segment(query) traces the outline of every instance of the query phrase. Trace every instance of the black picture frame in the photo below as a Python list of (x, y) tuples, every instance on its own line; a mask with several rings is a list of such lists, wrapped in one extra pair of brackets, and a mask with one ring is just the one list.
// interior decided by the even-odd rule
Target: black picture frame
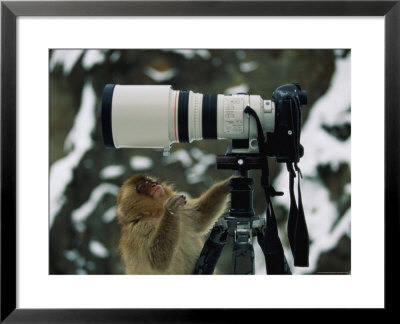
[[(262, 1), (81, 1), (62, 2), (58, 1), (1, 1), (1, 8), (1, 322), (10, 323), (92, 323), (163, 322), (223, 322), (228, 320), (235, 321), (238, 315), (250, 310), (216, 309), (210, 314), (204, 310), (184, 309), (139, 309), (16, 309), (16, 213), (17, 207), (16, 158), (16, 56), (17, 52), (16, 43), (17, 38), (16, 21), (19, 16), (384, 16), (385, 22), (385, 189), (385, 309), (390, 309), (395, 301), (390, 298), (398, 282), (398, 277), (395, 273), (391, 255), (396, 252), (391, 240), (399, 233), (399, 153), (400, 64), (400, 0), (390, 1)], [(251, 310), (253, 318), (265, 315), (264, 310)], [(371, 173), (364, 177), (373, 177), (374, 171), (371, 165)], [(367, 156), (364, 163), (368, 163)]]

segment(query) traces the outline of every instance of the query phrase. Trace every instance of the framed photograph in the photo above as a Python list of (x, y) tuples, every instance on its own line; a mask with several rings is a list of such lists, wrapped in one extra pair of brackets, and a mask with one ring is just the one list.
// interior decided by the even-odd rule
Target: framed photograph
[[(193, 322), (233, 320), (239, 312), (263, 317), (268, 309), (362, 308), (389, 309), (393, 303), (389, 296), (394, 291), (392, 256), (397, 253), (393, 239), (398, 233), (398, 196), (399, 108), (400, 1), (165, 1), (1, 1), (1, 321), (8, 323), (33, 322), (109, 322), (176, 321)], [(201, 201), (213, 201), (204, 231), (209, 234), (216, 219), (232, 204), (229, 214), (242, 213), (242, 207), (225, 200), (214, 184), (230, 177), (236, 170), (249, 179), (249, 211), (255, 218), (247, 232), (247, 252), (237, 253), (244, 225), (233, 229), (227, 220), (227, 239), (212, 276), (182, 275), (200, 271), (186, 251), (201, 252), (191, 225), (176, 232), (171, 270), (152, 271), (157, 267), (140, 261), (133, 266), (126, 257), (133, 239), (124, 237), (125, 230), (146, 219), (145, 231), (160, 229), (149, 210), (165, 203), (166, 212), (175, 215), (177, 208), (188, 208), (187, 216), (204, 209)], [(258, 182), (265, 185), (264, 167), (243, 168), (240, 163), (250, 163), (257, 152), (256, 124), (243, 122), (244, 101), (263, 104), (261, 125), (268, 136), (266, 147), (272, 186), (265, 192)], [(300, 105), (295, 115), (302, 126), (294, 166), (302, 171), (289, 178), (292, 162), (282, 145), (282, 137), (293, 135), (292, 129), (282, 132), (285, 106), (279, 98), (282, 93)], [(273, 275), (266, 242), (264, 216), (272, 217), (268, 194), (275, 195), (275, 189), (284, 194), (271, 199), (285, 262), (285, 273), (293, 276)], [(136, 192), (160, 200), (125, 223), (133, 208), (122, 204), (133, 183)], [(306, 228), (293, 235), (293, 206), (305, 213)], [(296, 236), (307, 235), (306, 261), (293, 243)], [(141, 122), (135, 114), (124, 112), (125, 107), (139, 107)], [(139, 182), (125, 181), (135, 174), (144, 174)], [(271, 144), (279, 134), (279, 146)], [(242, 267), (245, 254), (249, 267)], [(162, 247), (166, 252), (171, 236)], [(226, 150), (234, 152), (235, 162)], [(202, 113), (196, 106), (202, 101)]]

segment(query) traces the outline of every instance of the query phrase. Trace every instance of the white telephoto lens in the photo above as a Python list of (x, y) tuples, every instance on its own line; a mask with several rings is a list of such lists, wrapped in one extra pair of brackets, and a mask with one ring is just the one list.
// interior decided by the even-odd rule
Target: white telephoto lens
[(258, 114), (264, 132), (274, 132), (275, 122), (275, 109), (274, 102), (270, 100), (264, 100), (258, 95), (236, 94), (231, 95), (194, 93), (190, 91), (173, 90), (170, 85), (119, 85), (109, 84), (104, 87), (102, 106), (102, 123), (104, 144), (109, 148), (121, 148), (125, 147), (138, 148), (163, 148), (168, 151), (172, 143), (182, 143), (205, 139), (252, 139), (257, 138), (257, 129), (255, 120), (243, 112), (248, 105)]

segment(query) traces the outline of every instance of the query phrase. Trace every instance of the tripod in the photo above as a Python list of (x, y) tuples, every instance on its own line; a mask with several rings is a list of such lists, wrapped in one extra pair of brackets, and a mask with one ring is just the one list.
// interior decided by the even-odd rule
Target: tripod
[(226, 169), (235, 170), (239, 177), (230, 180), (231, 190), (231, 207), (228, 215), (218, 222), (216, 224), (212, 230), (209, 238), (205, 244), (195, 268), (194, 274), (212, 274), (216, 264), (225, 245), (229, 233), (233, 234), (232, 271), (235, 274), (255, 274), (254, 260), (253, 233), (255, 231), (260, 246), (264, 254), (266, 261), (266, 269), (268, 274), (291, 274), (290, 270), (283, 252), (283, 249), (278, 234), (275, 217), (270, 200), (271, 197), (284, 194), (276, 192), (268, 183), (269, 190), (266, 190), (267, 208), (267, 215), (266, 219), (260, 217), (255, 215), (253, 207), (253, 190), (251, 187), (254, 183), (253, 179), (248, 177), (248, 171), (252, 169), (260, 169), (261, 165), (260, 156), (253, 154), (234, 154), (230, 152), (223, 156), (217, 156), (217, 169)]

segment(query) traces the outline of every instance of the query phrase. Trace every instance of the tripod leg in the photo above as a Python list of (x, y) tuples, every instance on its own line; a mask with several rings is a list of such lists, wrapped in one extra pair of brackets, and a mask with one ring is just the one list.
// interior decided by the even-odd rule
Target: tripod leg
[(250, 233), (251, 229), (241, 230), (238, 229), (235, 234), (235, 240), (233, 249), (232, 254), (232, 266), (234, 274), (255, 274), (254, 259), (254, 251), (253, 247)]
[(199, 258), (195, 266), (194, 274), (213, 274), (215, 267), (223, 249), (226, 243), (228, 233), (227, 229), (220, 225), (215, 225), (210, 234), (210, 235), (203, 248)]
[(232, 258), (233, 274), (248, 274), (250, 275), (255, 273), (254, 266), (254, 250), (252, 244), (235, 244), (233, 250), (232, 254)]

